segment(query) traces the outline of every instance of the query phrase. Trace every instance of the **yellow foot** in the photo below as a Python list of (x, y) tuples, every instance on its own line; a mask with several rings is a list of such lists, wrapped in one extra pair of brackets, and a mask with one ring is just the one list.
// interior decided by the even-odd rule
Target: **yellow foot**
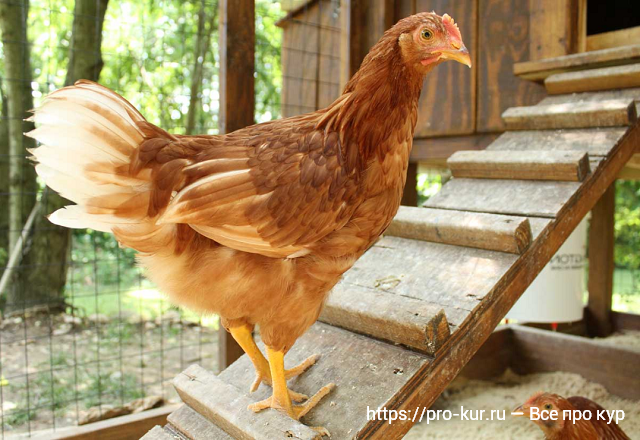
[[(269, 408), (275, 409), (285, 413), (295, 420), (298, 420), (305, 415), (318, 404), (320, 400), (328, 394), (335, 386), (334, 382), (323, 387), (302, 405), (292, 405), (288, 407), (287, 403), (281, 403), (273, 396), (259, 402), (249, 405), (248, 409), (257, 412)], [(324, 430), (324, 428), (313, 428), (317, 431)]]
[[(301, 374), (316, 363), (320, 356), (319, 354), (313, 354), (296, 367), (286, 370), (285, 371), (285, 379), (287, 380)], [(250, 388), (250, 393), (256, 391), (261, 383), (271, 386), (272, 382), (270, 372), (267, 368), (263, 371), (256, 371), (256, 378)], [(289, 391), (293, 401), (298, 402), (307, 399), (306, 395), (301, 394)]]

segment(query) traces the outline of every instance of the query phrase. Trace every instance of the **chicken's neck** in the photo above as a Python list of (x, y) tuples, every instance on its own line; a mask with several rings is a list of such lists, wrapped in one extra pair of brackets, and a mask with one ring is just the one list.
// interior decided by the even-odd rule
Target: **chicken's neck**
[(326, 109), (324, 120), (340, 132), (343, 154), (348, 162), (356, 166), (364, 166), (375, 157), (381, 160), (388, 152), (406, 139), (412, 139), (417, 117), (417, 109), (424, 76), (407, 68), (402, 60), (399, 50), (392, 50), (374, 52), (375, 48), (365, 59), (360, 69), (346, 85), (343, 95)]

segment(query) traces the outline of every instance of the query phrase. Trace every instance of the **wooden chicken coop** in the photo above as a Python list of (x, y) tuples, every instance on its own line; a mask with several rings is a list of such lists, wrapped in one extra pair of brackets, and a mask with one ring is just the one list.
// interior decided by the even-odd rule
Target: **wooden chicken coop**
[[(338, 438), (400, 438), (411, 426), (410, 421), (387, 424), (366, 419), (365, 405), (399, 409), (430, 405), (457, 374), (486, 379), (511, 368), (520, 373), (561, 370), (575, 372), (600, 383), (619, 396), (640, 400), (640, 378), (637, 374), (639, 352), (598, 344), (587, 336), (605, 336), (618, 329), (640, 329), (640, 316), (612, 311), (614, 183), (617, 178), (640, 179), (640, 5), (636, 2), (612, 2), (604, 14), (602, 1), (585, 0), (283, 0), (288, 15), (278, 23), (282, 30), (282, 115), (290, 116), (323, 108), (339, 96), (341, 89), (381, 34), (401, 18), (422, 11), (446, 12), (455, 18), (474, 62), (471, 69), (452, 63), (441, 65), (424, 84), (403, 207), (388, 234), (355, 265), (332, 295), (320, 319), (290, 352), (292, 363), (317, 350), (326, 357), (296, 384), (306, 393), (331, 379), (350, 385), (337, 389), (335, 408), (329, 401), (319, 405), (305, 424), (326, 426)], [(220, 343), (222, 372), (218, 377), (194, 365), (174, 380), (185, 405), (168, 417), (168, 409), (83, 431), (84, 439), (98, 431), (120, 433), (119, 438), (135, 438), (157, 424), (144, 438), (316, 438), (307, 427), (270, 411), (255, 417), (244, 413), (248, 399), (244, 394), (254, 376), (249, 362), (235, 344), (225, 332)], [(494, 331), (504, 316), (589, 210), (592, 214), (589, 236), (589, 298), (583, 321), (559, 327), (559, 332), (528, 326), (504, 326)], [(254, 21), (254, 0), (220, 0), (220, 116), (222, 133), (253, 123)], [(419, 167), (450, 167), (454, 178), (423, 207), (417, 209), (416, 177)], [(481, 238), (469, 228), (470, 220), (485, 224)], [(366, 360), (353, 359), (352, 352), (366, 353)], [(527, 178), (532, 165), (541, 178)], [(375, 363), (377, 369), (365, 376), (362, 371)], [(382, 280), (390, 281), (388, 288), (376, 290)]]

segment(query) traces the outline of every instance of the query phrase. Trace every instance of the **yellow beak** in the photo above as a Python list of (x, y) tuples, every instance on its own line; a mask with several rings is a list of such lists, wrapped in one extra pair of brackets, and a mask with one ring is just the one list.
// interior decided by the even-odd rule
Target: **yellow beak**
[(454, 50), (445, 50), (440, 53), (440, 59), (453, 60), (459, 62), (471, 68), (472, 64), (469, 52), (463, 44), (460, 49)]

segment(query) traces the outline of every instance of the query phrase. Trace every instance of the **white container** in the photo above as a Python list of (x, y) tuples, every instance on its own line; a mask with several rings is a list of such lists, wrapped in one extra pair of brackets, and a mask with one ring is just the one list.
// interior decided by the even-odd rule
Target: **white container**
[(586, 241), (587, 219), (585, 218), (577, 227), (509, 312), (505, 318), (520, 322), (541, 323), (550, 323), (573, 322), (581, 320), (583, 316), (584, 267), (587, 260), (586, 253)]

